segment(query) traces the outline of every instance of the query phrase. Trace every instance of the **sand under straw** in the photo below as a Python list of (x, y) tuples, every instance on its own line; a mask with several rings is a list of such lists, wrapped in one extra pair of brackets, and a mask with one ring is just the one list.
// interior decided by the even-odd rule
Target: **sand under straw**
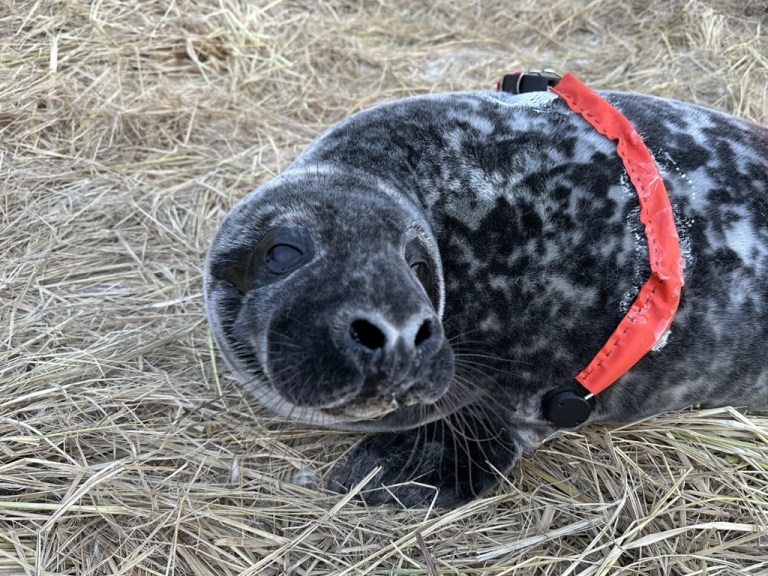
[(703, 575), (768, 573), (768, 418), (725, 409), (670, 415), (622, 427), (595, 427), (553, 439), (509, 475), (500, 489), (455, 511), (367, 508), (357, 497), (327, 494), (315, 483), (360, 437), (278, 422), (242, 396), (214, 352), (202, 310), (200, 271), (207, 245), (226, 211), (249, 189), (274, 175), (326, 125), (372, 103), (420, 92), (491, 87), (501, 72), (541, 64), (575, 72), (594, 87), (629, 89), (709, 104), (764, 123), (768, 122), (768, 7), (763, 0), (712, 0), (440, 1), (422, 5), (406, 0), (360, 2), (209, 0), (3, 1), (0, 10), (0, 574), (198, 574), (414, 574)]

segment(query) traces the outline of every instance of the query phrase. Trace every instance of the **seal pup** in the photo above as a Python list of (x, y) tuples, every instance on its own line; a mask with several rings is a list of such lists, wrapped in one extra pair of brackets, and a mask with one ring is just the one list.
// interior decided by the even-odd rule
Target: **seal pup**
[[(454, 506), (490, 489), (504, 472), (555, 430), (542, 409), (546, 397), (574, 380), (621, 321), (651, 271), (638, 200), (615, 146), (549, 91), (526, 94), (475, 92), (420, 96), (383, 104), (356, 114), (328, 129), (282, 174), (250, 193), (232, 209), (210, 247), (204, 274), (206, 307), (213, 335), (228, 365), (243, 388), (280, 416), (321, 426), (371, 432), (330, 475), (328, 486), (341, 492), (357, 484), (376, 466), (382, 467), (364, 496), (369, 502)], [(634, 419), (691, 405), (768, 405), (768, 129), (719, 112), (676, 101), (628, 93), (599, 92), (634, 125), (655, 158), (670, 197), (685, 262), (685, 289), (671, 331), (619, 381), (593, 398), (588, 422)]]

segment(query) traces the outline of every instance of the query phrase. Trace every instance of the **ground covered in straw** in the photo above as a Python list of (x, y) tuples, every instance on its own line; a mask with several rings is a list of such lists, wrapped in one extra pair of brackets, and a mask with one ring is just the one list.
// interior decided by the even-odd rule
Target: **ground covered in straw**
[(327, 494), (316, 482), (360, 437), (278, 422), (241, 395), (214, 352), (203, 311), (200, 275), (206, 247), (226, 211), (250, 189), (283, 168), (324, 126), (372, 103), (416, 93), (492, 87), (500, 72), (545, 65), (575, 72), (594, 87), (635, 90), (708, 104), (763, 123), (768, 122), (768, 5), (762, 0), (523, 0), (519, 2), (447, 0), (426, 3), (398, 0), (324, 2), (320, 0), (0, 0), (0, 574), (270, 575), (283, 574), (527, 574), (590, 575), (767, 574), (768, 559), (768, 417), (727, 409), (670, 415), (622, 427), (596, 427), (554, 438), (509, 475), (499, 490), (456, 511), (367, 508), (357, 497)]

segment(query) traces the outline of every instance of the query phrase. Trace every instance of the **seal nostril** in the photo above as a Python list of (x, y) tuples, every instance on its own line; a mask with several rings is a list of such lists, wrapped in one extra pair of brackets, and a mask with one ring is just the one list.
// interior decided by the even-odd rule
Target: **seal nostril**
[(433, 331), (432, 328), (432, 324), (430, 320), (425, 320), (420, 327), (415, 337), (414, 343), (417, 348), (432, 336)]
[(385, 334), (377, 327), (366, 320), (360, 319), (352, 322), (350, 326), (350, 335), (353, 339), (364, 347), (370, 350), (378, 350), (384, 348), (386, 341)]

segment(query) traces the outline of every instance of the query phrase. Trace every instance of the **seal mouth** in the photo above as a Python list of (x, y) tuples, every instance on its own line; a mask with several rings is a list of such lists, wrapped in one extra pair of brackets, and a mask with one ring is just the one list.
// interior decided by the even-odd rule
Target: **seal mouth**
[[(332, 405), (320, 408), (325, 413), (330, 416), (357, 419), (373, 419), (380, 418), (403, 407), (408, 407), (424, 403), (413, 389), (416, 384), (416, 381), (405, 381), (391, 386), (392, 392), (379, 395), (373, 395), (373, 384), (366, 379), (362, 389), (354, 398), (337, 401)], [(377, 384), (380, 384), (380, 378), (375, 378)]]

